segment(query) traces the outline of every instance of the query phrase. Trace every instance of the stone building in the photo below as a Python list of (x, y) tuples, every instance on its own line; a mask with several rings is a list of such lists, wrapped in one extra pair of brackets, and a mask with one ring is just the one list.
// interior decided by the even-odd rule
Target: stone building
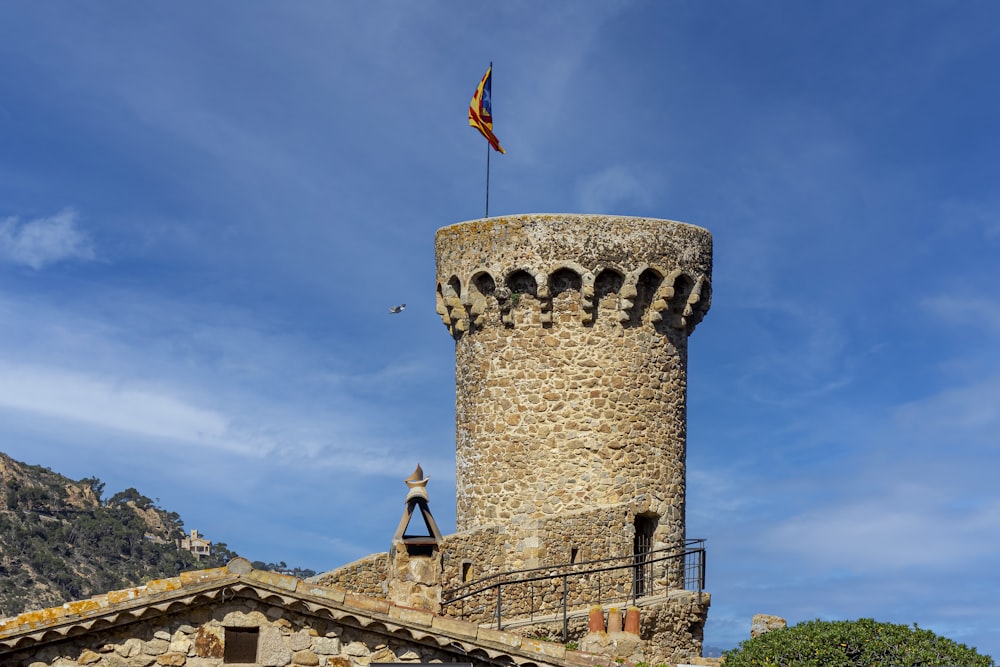
[(383, 662), (443, 662), (564, 667), (629, 662), (697, 662), (710, 598), (704, 591), (704, 547), (685, 535), (687, 340), (711, 304), (712, 236), (704, 229), (668, 220), (584, 215), (524, 215), (477, 220), (440, 229), (436, 238), (437, 309), (456, 346), (456, 533), (442, 536), (431, 513), (426, 477), (419, 466), (408, 480), (403, 515), (388, 549), (307, 580), (255, 570), (245, 560), (58, 607), (0, 620), (0, 664), (37, 667), (61, 665), (213, 667), (228, 664), (362, 666)]
[(152, 581), (142, 586), (0, 620), (0, 663), (5, 667), (64, 667), (86, 665), (97, 667), (146, 667), (151, 666), (215, 667), (228, 664), (257, 665), (264, 667), (308, 666), (359, 667), (388, 662), (473, 664), (486, 666), (563, 667), (594, 664), (593, 657), (553, 644), (398, 605), (335, 588), (319, 586), (291, 576), (253, 569), (246, 559), (235, 559), (226, 567), (184, 573), (174, 579)]
[(188, 535), (178, 541), (179, 548), (190, 552), (197, 558), (211, 555), (211, 550), (212, 542), (204, 538), (197, 529), (192, 529)]

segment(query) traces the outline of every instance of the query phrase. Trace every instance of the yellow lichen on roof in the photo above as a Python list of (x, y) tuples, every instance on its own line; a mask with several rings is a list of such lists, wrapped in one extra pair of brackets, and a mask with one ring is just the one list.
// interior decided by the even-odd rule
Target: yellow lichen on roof
[(187, 571), (176, 577), (149, 581), (146, 585), (117, 590), (94, 596), (88, 599), (68, 602), (58, 606), (36, 610), (25, 611), (19, 615), (0, 620), (0, 636), (35, 628), (55, 622), (67, 617), (84, 615), (90, 612), (106, 609), (110, 606), (139, 599), (144, 596), (172, 591), (222, 578), (231, 575), (226, 567)]
[(196, 584), (229, 576), (229, 571), (226, 566), (214, 568), (182, 572), (179, 576), (182, 585), (184, 586)]

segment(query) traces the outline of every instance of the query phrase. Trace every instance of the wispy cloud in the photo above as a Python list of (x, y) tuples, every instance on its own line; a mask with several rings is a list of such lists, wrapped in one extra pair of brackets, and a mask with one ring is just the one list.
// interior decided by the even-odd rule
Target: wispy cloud
[(0, 258), (12, 264), (25, 265), (37, 270), (56, 262), (72, 260), (95, 260), (95, 251), (91, 239), (78, 225), (78, 213), (72, 209), (65, 209), (52, 216), (33, 219), (23, 222), (16, 217), (9, 217), (0, 222)]
[(995, 501), (976, 507), (949, 508), (941, 505), (931, 485), (904, 483), (867, 497), (806, 512), (779, 523), (760, 536), (763, 545), (779, 545), (783, 552), (793, 554), (800, 565), (824, 572), (839, 569), (855, 573), (867, 573), (906, 568), (948, 569), (954, 563), (988, 556), (993, 547), (980, 536), (996, 533), (1000, 528), (1000, 504)]
[[(165, 296), (114, 290), (98, 299), (116, 304), (110, 313), (73, 302), (57, 309), (14, 294), (0, 295), (0, 320), (8, 323), (0, 332), (0, 408), (12, 418), (25, 419), (32, 415), (68, 441), (76, 440), (80, 429), (105, 436), (90, 439), (102, 449), (112, 440), (125, 440), (149, 446), (197, 448), (199, 457), (230, 455), (250, 462), (276, 458), (298, 468), (348, 470), (360, 476), (405, 475), (418, 458), (430, 461), (425, 445), (433, 436), (413, 433), (405, 421), (413, 416), (408, 403), (394, 404), (414, 384), (422, 386), (431, 370), (425, 360), (404, 355), (390, 365), (350, 366), (347, 358), (313, 346), (293, 331), (271, 328), (251, 314), (224, 305), (179, 303)], [(371, 416), (369, 400), (380, 401), (380, 421)], [(404, 448), (414, 450), (413, 459), (399, 457)], [(446, 459), (436, 469), (452, 466)]]
[(996, 399), (1000, 394), (1000, 376), (945, 389), (920, 400), (907, 403), (897, 408), (892, 415), (899, 429), (914, 441), (925, 443), (953, 442), (960, 439), (966, 448), (984, 445), (993, 446), (1000, 444), (1000, 405)]
[(964, 325), (987, 330), (993, 334), (1000, 334), (1000, 300), (987, 297), (967, 294), (963, 295), (957, 295), (939, 296), (925, 299), (920, 303), (929, 313), (937, 317), (943, 318), (947, 317), (954, 325)]
[(6, 409), (24, 411), (50, 418), (76, 421), (146, 437), (163, 438), (176, 441), (232, 447), (233, 443), (226, 437), (229, 419), (217, 412), (191, 404), (175, 396), (153, 389), (136, 386), (113, 379), (76, 373), (57, 368), (17, 365), (0, 361), (0, 405)]

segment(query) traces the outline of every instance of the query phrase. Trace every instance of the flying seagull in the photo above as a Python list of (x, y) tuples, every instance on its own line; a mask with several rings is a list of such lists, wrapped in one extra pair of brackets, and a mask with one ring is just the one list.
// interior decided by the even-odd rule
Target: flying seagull
[(399, 305), (390, 307), (389, 311), (391, 315), (392, 314), (397, 314), (402, 312), (406, 308), (406, 304), (404, 303)]

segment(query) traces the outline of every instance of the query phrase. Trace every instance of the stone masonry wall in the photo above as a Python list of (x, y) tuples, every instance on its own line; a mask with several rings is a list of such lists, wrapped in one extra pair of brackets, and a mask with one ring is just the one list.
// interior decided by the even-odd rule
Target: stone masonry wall
[[(540, 561), (535, 567), (564, 565), (573, 561), (580, 564), (579, 570), (594, 568), (587, 562), (631, 555), (633, 526), (628, 521), (636, 510), (629, 503), (579, 512), (563, 517), (539, 520), (535, 527), (539, 535), (538, 557)], [(444, 584), (445, 591), (509, 570), (509, 563), (518, 561), (510, 555), (512, 546), (505, 531), (498, 527), (489, 527), (481, 530), (447, 536), (443, 539), (442, 548), (445, 555)], [(631, 571), (627, 570), (620, 573), (573, 580), (571, 606), (585, 606), (599, 599), (609, 599), (612, 593), (624, 600), (631, 592)], [(519, 605), (516, 587), (508, 588), (506, 613), (520, 614), (548, 612), (561, 604), (561, 596), (521, 600)], [(445, 613), (479, 621), (487, 620), (495, 613), (492, 600), (471, 601), (445, 609)]]
[(480, 220), (441, 229), (437, 235), (438, 310), (456, 341), (457, 526), (460, 532), (497, 524), (507, 526), (507, 569), (534, 566), (545, 562), (554, 542), (542, 531), (556, 527), (561, 516), (639, 501), (657, 521), (654, 541), (681, 549), (684, 539), (687, 337), (709, 307), (712, 236), (704, 229), (670, 221), (606, 216), (543, 215)]
[(506, 530), (501, 526), (492, 526), (483, 529), (444, 536), (440, 546), (443, 554), (443, 586), (445, 590), (456, 588), (464, 583), (474, 581), (505, 570), (509, 545), (506, 540), (507, 536)]
[(31, 650), (30, 655), (8, 654), (3, 656), (3, 665), (11, 667), (63, 667), (85, 665), (96, 667), (146, 667), (150, 666), (215, 667), (223, 664), (227, 628), (257, 628), (259, 633), (257, 659), (255, 664), (267, 667), (283, 667), (291, 665), (322, 665), (330, 667), (364, 667), (371, 662), (452, 662), (454, 657), (431, 647), (418, 647), (363, 630), (340, 626), (324, 619), (291, 613), (255, 600), (244, 599), (214, 610), (207, 608), (187, 609), (156, 624), (135, 624), (102, 632), (94, 631), (51, 647)]
[(386, 551), (369, 555), (358, 560), (317, 576), (311, 580), (324, 586), (334, 586), (343, 588), (360, 594), (383, 598), (388, 598), (389, 560), (389, 555)]
[[(632, 551), (632, 526), (627, 520), (636, 513), (636, 507), (628, 503), (541, 521), (537, 531), (547, 540), (539, 547), (542, 561), (530, 574), (540, 576), (559, 574), (547, 581), (503, 585), (502, 617), (512, 619), (532, 615), (561, 613), (563, 603), (562, 574), (567, 576), (567, 604), (569, 609), (583, 610), (593, 603), (613, 601), (624, 604), (633, 599), (634, 571), (630, 566)], [(446, 597), (464, 584), (474, 583), (491, 575), (504, 573), (509, 545), (504, 540), (506, 534), (495, 526), (479, 531), (446, 536), (442, 543), (445, 564), (443, 585)], [(474, 622), (492, 622), (496, 613), (496, 592), (492, 589), (443, 607), (443, 613)], [(677, 559), (651, 565), (648, 595), (660, 595), (683, 587), (683, 559)], [(597, 573), (587, 572), (611, 565), (627, 565), (624, 569)], [(594, 563), (611, 558), (624, 559), (608, 563)]]
[[(633, 662), (645, 662), (650, 665), (684, 663), (700, 656), (703, 646), (704, 627), (710, 602), (710, 595), (678, 590), (667, 599), (640, 608), (640, 657), (629, 652), (617, 654), (610, 648), (609, 664), (614, 664), (614, 658), (628, 659)], [(562, 641), (562, 617), (546, 621), (519, 624), (516, 628), (508, 627), (523, 635), (542, 638), (552, 641)], [(588, 618), (586, 614), (578, 614), (568, 619), (568, 641), (579, 644), (588, 632)], [(626, 608), (604, 605), (605, 616), (613, 611), (624, 614)]]
[(642, 610), (641, 637), (645, 641), (644, 650), (650, 664), (656, 664), (662, 661), (675, 662), (688, 662), (690, 658), (700, 657), (704, 639), (704, 629), (710, 603), (710, 596), (706, 593), (699, 593), (685, 591), (664, 604)]

